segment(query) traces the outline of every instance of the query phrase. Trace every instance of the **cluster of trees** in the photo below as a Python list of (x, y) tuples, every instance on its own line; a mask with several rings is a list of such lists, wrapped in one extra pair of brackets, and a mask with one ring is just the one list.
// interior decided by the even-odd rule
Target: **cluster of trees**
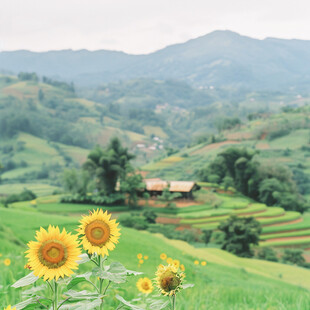
[(66, 91), (68, 91), (72, 93), (75, 93), (75, 88), (73, 82), (69, 83), (71, 84), (65, 82), (57, 81), (44, 76), (43, 77), (42, 79), (43, 83), (51, 85), (55, 87), (60, 88)]
[(31, 81), (38, 82), (39, 80), (39, 78), (36, 73), (32, 72), (33, 73), (24, 72), (20, 72), (18, 75), (18, 79), (22, 81)]
[(10, 107), (0, 112), (0, 138), (10, 138), (19, 132), (24, 132), (52, 141), (82, 147), (89, 147), (91, 142), (86, 135), (86, 133), (79, 127), (74, 124), (75, 119), (71, 119), (75, 114), (77, 119), (79, 113), (73, 114), (69, 111), (65, 112), (57, 113), (57, 119), (54, 115), (50, 115), (47, 111), (41, 110), (30, 110), (17, 104)]
[(221, 223), (218, 228), (223, 234), (222, 247), (225, 250), (241, 257), (253, 257), (254, 253), (251, 248), (251, 245), (258, 245), (259, 241), (259, 237), (261, 232), (261, 226), (259, 222), (252, 217), (240, 218), (236, 216), (232, 216)]
[[(86, 161), (80, 171), (74, 170), (67, 170), (64, 174), (64, 186), (67, 191), (74, 195), (73, 199), (70, 197), (64, 198), (64, 201), (83, 202), (97, 203), (102, 204), (110, 202), (110, 204), (117, 203), (124, 199), (127, 194), (128, 204), (133, 208), (137, 206), (138, 193), (143, 190), (145, 185), (142, 181), (142, 175), (136, 174), (130, 162), (134, 158), (133, 154), (129, 153), (127, 148), (123, 147), (118, 138), (112, 138), (109, 143), (104, 149), (97, 146), (90, 152)], [(90, 191), (93, 195), (89, 196)]]
[(198, 176), (201, 180), (224, 185), (225, 187), (232, 186), (245, 195), (255, 200), (259, 201), (268, 205), (268, 206), (277, 205), (282, 207), (286, 210), (291, 210), (303, 212), (308, 208), (308, 204), (298, 192), (296, 184), (292, 177), (292, 174), (286, 167), (278, 165), (264, 165), (255, 160), (254, 156), (258, 152), (244, 148), (231, 147), (219, 154), (208, 166), (201, 169), (197, 172)]
[(240, 119), (236, 117), (231, 117), (233, 118), (226, 118), (218, 119), (215, 124), (218, 131), (221, 132), (221, 131), (231, 129), (237, 126), (237, 125), (241, 125), (241, 121)]

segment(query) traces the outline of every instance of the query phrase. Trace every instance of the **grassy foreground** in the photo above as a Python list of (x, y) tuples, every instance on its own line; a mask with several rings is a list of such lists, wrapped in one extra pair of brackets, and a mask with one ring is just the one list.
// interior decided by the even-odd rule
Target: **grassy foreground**
[[(195, 286), (180, 293), (177, 298), (177, 309), (191, 310), (220, 309), (310, 309), (310, 271), (302, 268), (251, 259), (242, 259), (223, 251), (216, 249), (196, 249), (184, 242), (180, 241), (169, 240), (160, 235), (153, 235), (147, 232), (141, 232), (123, 227), (120, 242), (110, 256), (110, 260), (117, 260), (124, 264), (127, 268), (144, 272), (146, 276), (153, 278), (157, 265), (161, 263), (159, 255), (165, 253), (170, 257), (180, 260), (186, 266), (186, 283), (194, 283)], [(50, 224), (58, 225), (72, 231), (76, 228), (79, 216), (61, 216), (48, 214), (38, 211), (0, 208), (0, 252), (2, 256), (0, 260), (0, 308), (8, 304), (14, 304), (21, 301), (21, 290), (9, 288), (13, 282), (27, 273), (23, 268), (25, 262), (23, 253), (26, 248), (26, 242), (34, 238), (35, 230), (41, 226), (46, 227)], [(138, 277), (132, 277), (128, 283), (123, 284), (122, 289), (117, 292), (128, 300), (138, 297), (138, 291), (135, 285)], [(114, 298), (115, 290), (112, 285), (109, 291), (105, 309), (115, 309), (117, 304)], [(138, 266), (137, 253), (150, 256), (139, 268)], [(195, 260), (206, 260), (208, 266), (194, 265)], [(3, 262), (8, 257), (11, 261), (11, 266), (5, 266)], [(84, 272), (87, 266), (83, 264), (80, 272)]]

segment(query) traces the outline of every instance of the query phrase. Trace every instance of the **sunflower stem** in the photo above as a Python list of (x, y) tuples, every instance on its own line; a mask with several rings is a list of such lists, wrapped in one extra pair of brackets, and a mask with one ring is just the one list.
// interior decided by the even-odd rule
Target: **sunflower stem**
[(171, 305), (171, 309), (174, 310), (176, 309), (176, 295), (172, 295), (170, 299)]
[(58, 284), (56, 280), (55, 279), (54, 285), (55, 283), (54, 290), (54, 305), (53, 309), (56, 310), (57, 310), (58, 306)]
[(46, 281), (52, 292), (54, 293), (54, 290), (50, 282), (48, 280)]

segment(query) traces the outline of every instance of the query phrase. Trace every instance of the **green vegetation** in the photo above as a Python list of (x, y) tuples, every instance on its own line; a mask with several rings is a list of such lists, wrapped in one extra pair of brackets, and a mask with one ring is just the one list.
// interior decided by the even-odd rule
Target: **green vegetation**
[(221, 248), (228, 251), (241, 257), (252, 257), (253, 253), (251, 249), (251, 245), (258, 245), (261, 228), (260, 224), (252, 217), (243, 218), (239, 218), (235, 216), (231, 216), (230, 218), (225, 221), (221, 222), (218, 228), (223, 234), (223, 242)]

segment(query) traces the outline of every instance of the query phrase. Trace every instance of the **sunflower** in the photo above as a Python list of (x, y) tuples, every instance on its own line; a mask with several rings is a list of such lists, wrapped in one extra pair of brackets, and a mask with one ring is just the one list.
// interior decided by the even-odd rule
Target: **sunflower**
[(167, 259), (167, 255), (165, 253), (161, 253), (163, 254), (160, 254), (160, 258), (163, 260), (166, 260)]
[(173, 259), (170, 257), (169, 256), (166, 260), (166, 261), (168, 264), (172, 264), (173, 263)]
[(157, 286), (162, 294), (166, 296), (170, 296), (174, 295), (181, 289), (183, 280), (186, 274), (182, 273), (178, 273), (174, 266), (169, 265), (167, 266), (159, 265), (156, 274), (156, 279)]
[(183, 271), (185, 271), (185, 267), (184, 264), (181, 264), (180, 267), (181, 271), (185, 272)]
[(143, 256), (140, 252), (138, 255), (137, 253), (137, 258), (140, 259), (142, 259)]
[(110, 220), (111, 214), (108, 214), (106, 210), (103, 214), (103, 212), (100, 208), (90, 213), (90, 215), (82, 217), (78, 231), (81, 236), (82, 244), (85, 250), (90, 254), (96, 253), (103, 256), (105, 255), (109, 256), (108, 250), (112, 251), (115, 247), (115, 245), (118, 241), (120, 234), (120, 230), (117, 226), (116, 220)]
[(207, 264), (207, 262), (206, 261), (202, 261), (201, 264), (202, 266), (206, 266)]
[(194, 263), (195, 265), (199, 265), (199, 261), (197, 260), (195, 260)]
[(6, 310), (16, 310), (16, 307), (12, 308), (11, 309), (11, 305), (10, 305), (6, 308), (3, 309)]
[(153, 286), (151, 280), (149, 278), (145, 277), (146, 278), (140, 278), (137, 282), (136, 284), (139, 291), (145, 294), (148, 294), (152, 292), (153, 290)]
[(10, 266), (11, 264), (11, 260), (7, 258), (7, 259), (4, 260), (4, 265), (6, 266)]
[(79, 244), (76, 236), (67, 233), (65, 229), (61, 232), (58, 227), (50, 226), (47, 231), (41, 227), (39, 232), (37, 230), (36, 237), (37, 241), (30, 241), (28, 244), (29, 249), (26, 251), (28, 260), (28, 264), (35, 276), (43, 277), (44, 281), (54, 279), (58, 280), (59, 277), (69, 276), (73, 273), (72, 269), (78, 269), (78, 261), (80, 260), (79, 256), (81, 252), (79, 248)]

